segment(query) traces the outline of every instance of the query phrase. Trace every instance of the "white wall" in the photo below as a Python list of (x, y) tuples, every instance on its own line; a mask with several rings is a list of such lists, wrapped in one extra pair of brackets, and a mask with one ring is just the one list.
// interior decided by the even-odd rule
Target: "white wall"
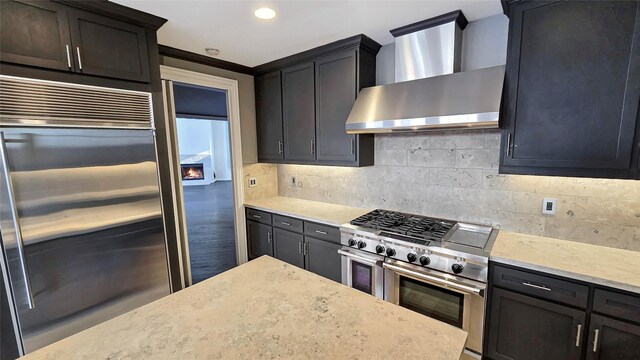
[(194, 180), (184, 181), (183, 185), (187, 186), (194, 185), (208, 185), (218, 180), (229, 181), (232, 179), (228, 122), (202, 119), (195, 119), (177, 118), (177, 126), (180, 160), (181, 163), (204, 163), (205, 180)]
[(205, 180), (195, 180), (183, 181), (183, 186), (200, 185), (207, 185), (216, 181), (213, 177), (215, 166), (211, 144), (211, 128), (210, 121), (205, 120), (177, 118), (177, 127), (180, 161), (182, 163), (203, 163)]
[(231, 174), (230, 150), (229, 137), (229, 129), (227, 121), (210, 121), (211, 129), (211, 147), (213, 151), (213, 159), (216, 177), (216, 180), (229, 181), (232, 179)]

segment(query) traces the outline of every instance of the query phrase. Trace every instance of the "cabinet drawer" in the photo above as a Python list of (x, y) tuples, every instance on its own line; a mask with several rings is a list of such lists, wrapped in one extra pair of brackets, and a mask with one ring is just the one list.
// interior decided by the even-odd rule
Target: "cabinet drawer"
[(340, 232), (338, 228), (326, 225), (310, 222), (304, 222), (304, 231), (305, 235), (309, 235), (322, 240), (328, 241), (339, 244), (340, 242)]
[(495, 265), (493, 273), (493, 285), (531, 295), (547, 299), (582, 308), (586, 308), (589, 289), (587, 286), (576, 284), (568, 281), (560, 280), (527, 272), (507, 268)]
[(270, 225), (272, 222), (272, 216), (270, 213), (250, 208), (246, 208), (246, 215), (247, 219), (248, 219)]
[(594, 295), (593, 310), (602, 314), (608, 315), (640, 323), (640, 296), (635, 296), (623, 294), (601, 289), (596, 289)]
[(303, 233), (303, 221), (298, 219), (293, 218), (275, 214), (274, 213), (272, 217), (273, 221), (273, 226), (287, 230), (299, 233)]

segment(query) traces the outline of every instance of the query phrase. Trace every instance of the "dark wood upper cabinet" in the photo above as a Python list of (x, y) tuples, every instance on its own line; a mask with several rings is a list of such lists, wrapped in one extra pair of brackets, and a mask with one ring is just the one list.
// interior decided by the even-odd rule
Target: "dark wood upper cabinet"
[(353, 166), (368, 166), (374, 163), (374, 143), (372, 134), (350, 135), (345, 132), (345, 124), (360, 88), (375, 85), (375, 71), (376, 55), (381, 45), (363, 35), (359, 35), (256, 67), (257, 74), (255, 78), (258, 143), (258, 158), (260, 162)]
[(493, 289), (490, 313), (491, 330), (487, 338), (488, 357), (495, 360), (536, 360), (540, 359), (553, 360), (563, 360), (580, 359), (582, 348), (580, 340), (585, 326), (586, 312), (501, 289)]
[(73, 9), (69, 11), (69, 19), (74, 56), (76, 61), (76, 71), (86, 74), (137, 81), (144, 82), (149, 82), (150, 78), (149, 65), (149, 60), (145, 28), (85, 11)]
[[(39, 68), (51, 69), (115, 79), (121, 79), (147, 83), (151, 81), (149, 46), (147, 42), (150, 37), (155, 45), (155, 31), (150, 29), (151, 37), (144, 26), (134, 24), (139, 14), (148, 15), (107, 2), (99, 2), (75, 3), (71, 6), (53, 1), (8, 0), (0, 2), (1, 10), (1, 33), (0, 60), (4, 62)], [(104, 15), (104, 11), (114, 11), (120, 16), (126, 11), (136, 18), (128, 22)], [(75, 5), (89, 9), (95, 8), (98, 13), (76, 8)]]
[(285, 139), (284, 148), (285, 159), (292, 161), (298, 161), (302, 163), (315, 161), (316, 157), (315, 150), (316, 146), (315, 141), (316, 124), (315, 119), (315, 109), (314, 62), (308, 62), (302, 64), (286, 68), (282, 70), (282, 96), (284, 139)]
[(10, 1), (0, 1), (0, 57), (3, 62), (7, 62), (58, 70), (73, 70), (73, 63), (71, 56), (71, 41), (66, 7), (54, 2), (14, 0)]
[(317, 160), (324, 161), (352, 162), (356, 160), (356, 136), (347, 134), (345, 130), (345, 123), (355, 101), (357, 92), (356, 66), (357, 50), (349, 50), (320, 57), (315, 61), (316, 106), (317, 132), (316, 136), (317, 142)]
[(505, 94), (503, 108), (503, 127), (500, 172), (520, 174), (628, 178), (636, 177), (638, 154), (634, 150), (640, 98), (640, 1), (520, 1), (508, 3), (507, 8), (510, 21)]
[(280, 71), (278, 70), (255, 78), (256, 96), (256, 117), (258, 148), (258, 157), (259, 161), (267, 162), (284, 159), (283, 125), (282, 112), (282, 97), (281, 78)]
[(587, 360), (635, 360), (640, 359), (640, 325), (633, 324), (594, 314), (593, 314), (590, 321), (589, 336), (587, 346)]

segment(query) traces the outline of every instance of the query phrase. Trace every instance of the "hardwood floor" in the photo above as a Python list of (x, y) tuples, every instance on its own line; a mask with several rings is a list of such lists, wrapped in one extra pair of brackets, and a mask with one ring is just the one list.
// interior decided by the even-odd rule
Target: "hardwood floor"
[(236, 266), (235, 234), (234, 229), (233, 202), (232, 185), (231, 181), (218, 181), (210, 185), (183, 186), (184, 195), (192, 279), (194, 284), (225, 271)]

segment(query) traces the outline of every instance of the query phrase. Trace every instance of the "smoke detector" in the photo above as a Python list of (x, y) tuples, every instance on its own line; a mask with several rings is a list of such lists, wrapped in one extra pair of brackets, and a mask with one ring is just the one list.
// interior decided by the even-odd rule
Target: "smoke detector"
[(211, 48), (205, 48), (205, 53), (209, 56), (215, 56), (219, 55), (220, 51), (219, 49)]

